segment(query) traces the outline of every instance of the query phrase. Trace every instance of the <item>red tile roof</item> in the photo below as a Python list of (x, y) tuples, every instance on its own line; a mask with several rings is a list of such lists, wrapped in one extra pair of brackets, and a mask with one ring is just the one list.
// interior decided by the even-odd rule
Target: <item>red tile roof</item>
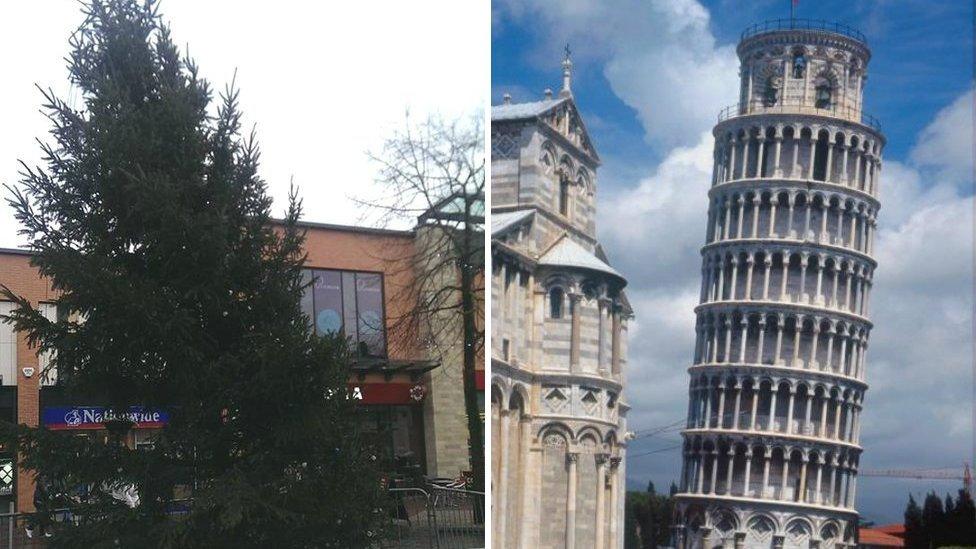
[(905, 528), (904, 524), (900, 523), (891, 524), (878, 526), (872, 528), (872, 530), (878, 531), (887, 534), (898, 537), (903, 538), (905, 537)]
[(905, 543), (903, 539), (884, 532), (879, 529), (865, 528), (861, 528), (859, 534), (859, 545), (864, 546), (897, 547), (904, 547)]

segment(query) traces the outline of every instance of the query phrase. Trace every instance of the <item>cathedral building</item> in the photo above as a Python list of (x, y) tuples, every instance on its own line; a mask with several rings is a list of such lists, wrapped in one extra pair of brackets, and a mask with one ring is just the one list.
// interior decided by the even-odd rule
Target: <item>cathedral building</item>
[(881, 154), (885, 141), (877, 121), (863, 112), (863, 93), (870, 54), (864, 35), (844, 25), (792, 19), (766, 22), (746, 30), (736, 50), (741, 61), (739, 103), (723, 110), (714, 129), (715, 147), (705, 244), (702, 249), (702, 278), (691, 377), (682, 474), (675, 515), (675, 545), (680, 548), (812, 548), (855, 547), (857, 537), (856, 484), (860, 455), (860, 417), (866, 389), (866, 355), (871, 327), (868, 305), (876, 263), (873, 254), (879, 204)]
[(570, 90), (572, 64), (568, 57), (563, 62), (563, 85), (557, 96), (547, 89), (542, 100), (514, 104), (509, 96), (491, 111), (492, 266), (491, 389), (493, 547), (497, 548), (616, 549), (623, 547), (627, 405), (624, 398), (627, 322), (633, 315), (623, 292), (625, 278), (611, 266), (595, 235), (597, 171), (600, 162)]

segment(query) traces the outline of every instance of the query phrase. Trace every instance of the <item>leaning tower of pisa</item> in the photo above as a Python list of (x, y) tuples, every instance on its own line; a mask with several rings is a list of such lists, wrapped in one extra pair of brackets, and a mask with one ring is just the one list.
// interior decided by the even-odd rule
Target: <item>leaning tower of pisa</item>
[(872, 258), (879, 192), (879, 175), (884, 138), (876, 121), (861, 110), (870, 51), (863, 34), (843, 25), (801, 20), (779, 20), (753, 26), (743, 33), (737, 51), (741, 64), (740, 102), (720, 112), (715, 134), (714, 164), (703, 258), (700, 304), (695, 308), (697, 339), (693, 355), (682, 475), (675, 520), (675, 543), (680, 547), (854, 547), (857, 518), (855, 499), (859, 456), (859, 419), (865, 392), (865, 359), (871, 326), (868, 305), (876, 261)]

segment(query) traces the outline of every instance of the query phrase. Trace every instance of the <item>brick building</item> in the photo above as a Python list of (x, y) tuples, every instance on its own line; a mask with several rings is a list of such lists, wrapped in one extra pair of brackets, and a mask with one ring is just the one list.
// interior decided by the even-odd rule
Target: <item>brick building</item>
[[(393, 325), (413, 307), (408, 289), (413, 282), (413, 273), (404, 267), (403, 259), (414, 256), (418, 242), (416, 232), (306, 223), (307, 280), (315, 279), (301, 303), (317, 333), (341, 329), (358, 351), (349, 381), (350, 394), (359, 401), (362, 425), (379, 449), (386, 466), (414, 462), (422, 473), (432, 476), (457, 476), (467, 462), (467, 446), (455, 444), (457, 436), (449, 418), (464, 417), (464, 405), (446, 385), (445, 379), (460, 382), (460, 363), (434, 360), (416, 339)], [(26, 334), (14, 332), (10, 325), (0, 322), (0, 418), (33, 426), (44, 425), (53, 430), (64, 430), (80, 436), (101, 436), (104, 411), (100, 402), (67, 402), (61, 395), (54, 372), (46, 371), (46, 360), (27, 345)], [(30, 264), (30, 251), (0, 248), (0, 282), (54, 317), (54, 291)], [(0, 454), (0, 510), (32, 511), (34, 486), (32, 475), (13, 466), (13, 456)], [(129, 441), (133, 446), (149, 443), (149, 433), (165, 425), (167, 418), (165, 410), (133, 410), (139, 415)], [(14, 304), (0, 300), (0, 313), (8, 312)], [(440, 462), (452, 463), (456, 471), (440, 466)], [(483, 372), (479, 372), (479, 387), (483, 388)]]

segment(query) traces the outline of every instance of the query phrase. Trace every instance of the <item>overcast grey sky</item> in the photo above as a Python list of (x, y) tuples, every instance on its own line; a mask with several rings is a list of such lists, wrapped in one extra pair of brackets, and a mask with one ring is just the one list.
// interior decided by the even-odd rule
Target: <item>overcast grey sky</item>
[[(308, 220), (336, 223), (356, 223), (359, 214), (347, 196), (364, 194), (373, 181), (374, 167), (365, 157), (366, 150), (377, 150), (391, 130), (402, 124), (407, 107), (414, 119), (435, 112), (448, 117), (467, 116), (481, 111), (488, 95), (489, 5), (484, 1), (426, 0), (422, 2), (310, 2), (283, 0), (272, 2), (216, 0), (162, 0), (160, 6), (178, 44), (196, 60), (203, 74), (219, 92), (236, 71), (246, 131), (255, 123), (262, 152), (261, 175), (269, 184), (280, 215), (291, 177), (300, 188)], [(0, 74), (4, 74), (0, 98), (0, 184), (18, 181), (18, 158), (34, 164), (40, 156), (34, 138), (47, 138), (48, 122), (39, 111), (42, 97), (34, 84), (53, 88), (61, 97), (78, 102), (79, 98), (69, 90), (64, 59), (69, 50), (67, 39), (82, 19), (76, 0), (4, 2), (0, 26)], [(10, 209), (0, 204), (0, 247), (21, 244)]]

